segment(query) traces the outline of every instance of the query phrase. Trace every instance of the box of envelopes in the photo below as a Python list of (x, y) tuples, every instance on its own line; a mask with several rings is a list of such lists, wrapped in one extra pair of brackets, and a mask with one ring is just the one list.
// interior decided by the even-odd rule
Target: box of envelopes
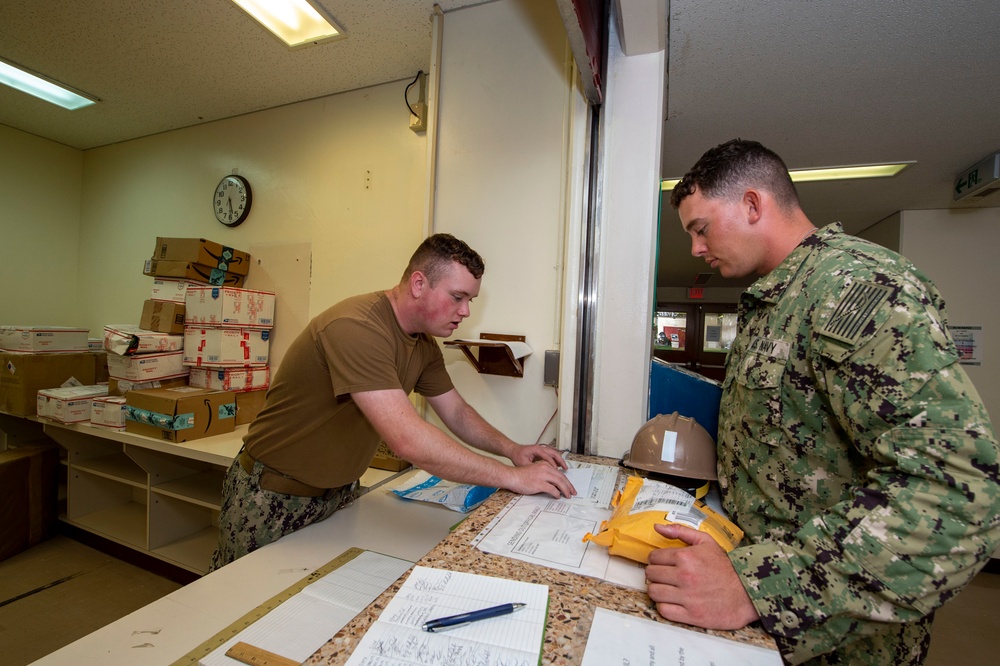
[(129, 391), (126, 395), (126, 431), (178, 443), (235, 431), (236, 396), (231, 392), (218, 391), (191, 387), (178, 387)]

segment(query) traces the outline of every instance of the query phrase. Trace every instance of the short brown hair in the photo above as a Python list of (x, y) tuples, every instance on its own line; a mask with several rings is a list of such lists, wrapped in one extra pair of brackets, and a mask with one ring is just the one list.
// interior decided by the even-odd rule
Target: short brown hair
[(758, 142), (736, 138), (706, 151), (673, 190), (670, 199), (671, 206), (676, 209), (686, 197), (699, 190), (707, 197), (728, 199), (740, 196), (750, 187), (761, 187), (769, 191), (783, 208), (800, 207), (798, 196), (785, 164), (779, 156)]
[(439, 233), (426, 238), (414, 252), (403, 275), (403, 280), (408, 279), (413, 272), (420, 271), (426, 276), (432, 287), (445, 274), (451, 262), (457, 262), (469, 270), (474, 278), (480, 279), (484, 272), (484, 263), (480, 255), (464, 242), (449, 234)]

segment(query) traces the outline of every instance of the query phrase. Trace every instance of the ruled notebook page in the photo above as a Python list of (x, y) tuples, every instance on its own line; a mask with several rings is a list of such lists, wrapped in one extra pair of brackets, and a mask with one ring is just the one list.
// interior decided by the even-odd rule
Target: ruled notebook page
[[(544, 635), (548, 600), (548, 586), (480, 575), (417, 566), (359, 643), (348, 662), (348, 666), (401, 666), (409, 664), (453, 664), (457, 666), (533, 666), (539, 662)], [(422, 625), (430, 620), (487, 608), (507, 603), (525, 603), (526, 607), (511, 614), (479, 621), (435, 633), (422, 631)]]

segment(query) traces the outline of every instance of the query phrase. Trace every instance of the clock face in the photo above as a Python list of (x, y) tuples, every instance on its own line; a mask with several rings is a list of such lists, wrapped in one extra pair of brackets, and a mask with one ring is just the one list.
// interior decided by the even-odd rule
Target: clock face
[(252, 198), (249, 182), (241, 176), (235, 175), (224, 176), (216, 188), (213, 197), (213, 207), (217, 220), (224, 225), (234, 227), (243, 222), (250, 212)]

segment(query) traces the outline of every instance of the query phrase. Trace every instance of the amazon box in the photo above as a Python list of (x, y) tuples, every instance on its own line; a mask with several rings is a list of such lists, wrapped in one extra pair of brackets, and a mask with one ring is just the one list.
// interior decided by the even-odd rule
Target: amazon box
[(258, 390), (256, 391), (241, 392), (235, 394), (236, 400), (236, 417), (235, 424), (237, 426), (249, 423), (253, 420), (264, 405), (266, 390)]
[(249, 253), (226, 246), (219, 243), (201, 238), (169, 238), (157, 237), (156, 246), (152, 259), (157, 260), (188, 262), (205, 266), (229, 273), (246, 276), (249, 271), (251, 258)]
[(58, 354), (54, 353), (34, 353), (0, 352), (0, 412), (22, 417), (35, 416), (37, 405), (37, 394), (39, 390), (60, 387), (72, 378), (85, 385), (95, 384), (95, 354), (88, 352)]
[(177, 387), (129, 391), (126, 395), (126, 431), (177, 443), (233, 432), (235, 428), (236, 403), (234, 393), (191, 387)]
[(155, 277), (170, 278), (220, 286), (243, 287), (247, 276), (192, 262), (150, 259), (145, 262), (143, 274)]
[(143, 329), (163, 333), (182, 336), (185, 322), (185, 306), (183, 302), (165, 301), (149, 299), (144, 302), (139, 327)]

